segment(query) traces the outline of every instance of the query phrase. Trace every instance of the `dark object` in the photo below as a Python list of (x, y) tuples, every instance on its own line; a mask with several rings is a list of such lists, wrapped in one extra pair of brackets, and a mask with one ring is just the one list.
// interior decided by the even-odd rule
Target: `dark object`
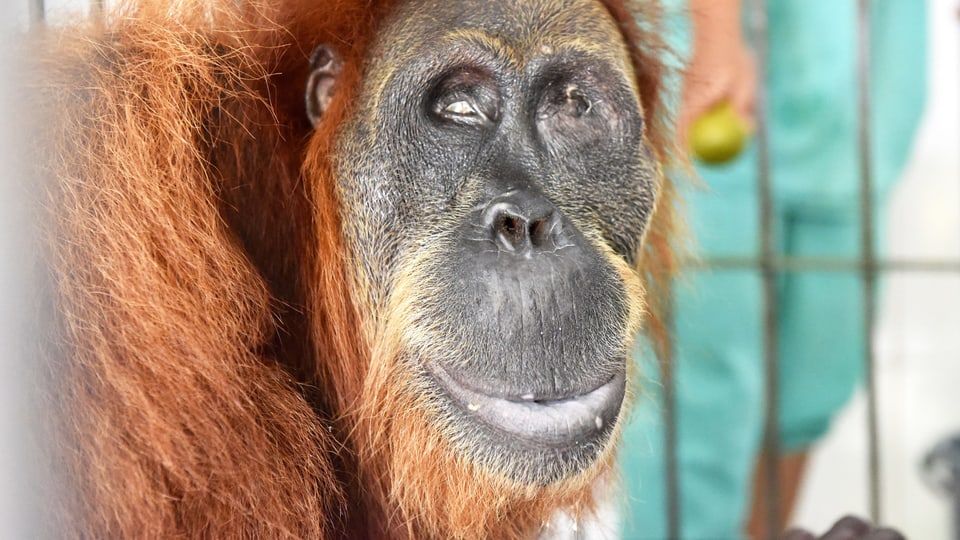
[(924, 476), (928, 484), (936, 491), (951, 499), (953, 508), (954, 538), (960, 540), (960, 434), (951, 437), (937, 444), (927, 455), (923, 463)]
[(819, 537), (807, 531), (799, 529), (793, 529), (785, 532), (780, 540), (905, 540), (904, 536), (899, 532), (889, 528), (875, 528), (868, 522), (853, 516), (846, 516), (837, 521), (830, 530)]

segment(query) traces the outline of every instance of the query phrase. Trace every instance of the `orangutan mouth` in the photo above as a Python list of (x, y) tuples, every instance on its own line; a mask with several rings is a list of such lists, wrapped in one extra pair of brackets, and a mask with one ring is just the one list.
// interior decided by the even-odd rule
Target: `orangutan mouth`
[(472, 416), (481, 423), (509, 437), (530, 445), (548, 448), (563, 448), (596, 440), (609, 431), (616, 421), (625, 395), (625, 376), (623, 372), (616, 374), (605, 383), (586, 392), (571, 395), (542, 399), (533, 393), (514, 395), (492, 395), (469, 388), (458, 381), (442, 368), (434, 368), (432, 372), (449, 397), (468, 416)]

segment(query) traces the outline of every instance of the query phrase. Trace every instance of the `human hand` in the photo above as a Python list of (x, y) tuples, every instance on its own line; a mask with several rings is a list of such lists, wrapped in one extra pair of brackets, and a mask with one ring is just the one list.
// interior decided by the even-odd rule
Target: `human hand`
[(677, 121), (677, 137), (682, 148), (688, 148), (689, 131), (691, 123), (721, 102), (727, 101), (751, 131), (755, 125), (755, 104), (757, 92), (757, 68), (754, 56), (742, 39), (739, 22), (739, 9), (729, 6), (722, 10), (718, 7), (720, 3), (707, 5), (705, 0), (699, 4), (691, 3), (694, 32), (694, 45), (691, 59), (684, 73), (680, 109)]

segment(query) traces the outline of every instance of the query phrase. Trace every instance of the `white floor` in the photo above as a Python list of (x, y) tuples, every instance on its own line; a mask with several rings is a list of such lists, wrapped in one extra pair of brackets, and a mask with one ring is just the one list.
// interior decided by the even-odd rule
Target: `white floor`
[[(901, 529), (909, 538), (927, 540), (955, 539), (947, 500), (935, 494), (923, 481), (920, 464), (924, 456), (935, 443), (951, 434), (960, 435), (960, 273), (894, 273), (886, 277), (876, 341), (881, 444), (882, 520)], [(960, 27), (956, 0), (931, 0), (931, 92), (927, 113), (907, 175), (895, 194), (889, 218), (888, 240), (892, 257), (960, 259), (960, 53)], [(851, 402), (813, 456), (794, 521), (812, 528), (824, 528), (842, 512), (868, 513), (866, 449), (866, 399), (862, 393)]]

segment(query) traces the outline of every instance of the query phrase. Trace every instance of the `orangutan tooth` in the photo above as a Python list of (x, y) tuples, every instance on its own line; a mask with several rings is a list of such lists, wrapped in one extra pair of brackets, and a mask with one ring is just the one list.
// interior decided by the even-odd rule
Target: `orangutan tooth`
[(470, 403), (472, 404), (468, 404), (468, 410), (472, 411), (470, 412), (475, 412), (479, 410), (480, 409), (480, 405)]
[(598, 430), (602, 428), (603, 426), (603, 421), (601, 417), (597, 416), (596, 418), (595, 416), (595, 424)]

